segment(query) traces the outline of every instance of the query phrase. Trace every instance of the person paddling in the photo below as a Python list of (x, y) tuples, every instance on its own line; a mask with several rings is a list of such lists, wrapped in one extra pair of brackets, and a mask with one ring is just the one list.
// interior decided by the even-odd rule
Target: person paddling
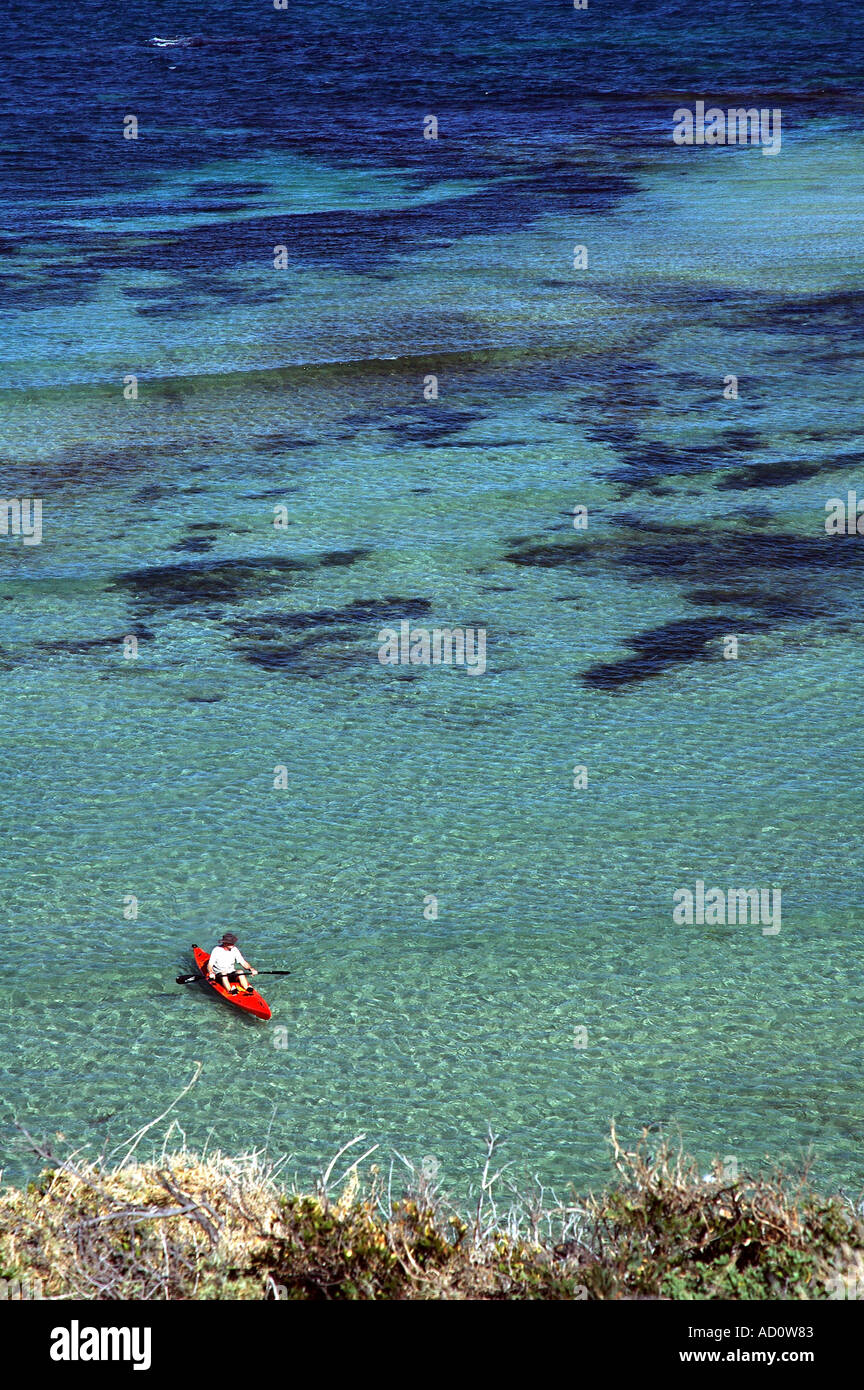
[(249, 965), (237, 946), (238, 938), (234, 933), (227, 932), (222, 937), (219, 945), (211, 952), (207, 965), (207, 974), (210, 979), (217, 979), (230, 994), (251, 993), (251, 988), (243, 971), (249, 971), (253, 976), (258, 974), (257, 970)]

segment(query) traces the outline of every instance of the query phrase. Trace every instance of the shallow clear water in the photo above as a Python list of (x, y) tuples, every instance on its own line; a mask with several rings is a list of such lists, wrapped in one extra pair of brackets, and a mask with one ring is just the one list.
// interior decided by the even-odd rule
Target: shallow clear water
[[(120, 1138), (165, 1108), (202, 1059), (203, 1077), (177, 1113), (190, 1143), (289, 1152), (305, 1178), (356, 1132), (417, 1159), (433, 1153), (454, 1190), (474, 1176), (490, 1123), (519, 1173), (584, 1187), (605, 1178), (607, 1126), (663, 1125), (699, 1156), (799, 1162), (809, 1150), (824, 1184), (861, 1184), (860, 716), (862, 557), (859, 540), (824, 536), (825, 501), (860, 480), (861, 140), (838, 47), (860, 52), (860, 19), (841, 4), (828, 9), (834, 48), (815, 52), (803, 27), (777, 30), (786, 86), (746, 43), (730, 56), (714, 30), (682, 56), (676, 6), (573, 36), (584, 15), (544, 17), (527, 36), (508, 3), (494, 32), (454, 12), (422, 87), (422, 33), (399, 39), (399, 7), (353, 19), (380, 57), (302, 9), (294, 47), (271, 45), (268, 16), (241, 10), (231, 45), (154, 49), (148, 38), (198, 34), (204, 21), (181, 5), (156, 6), (165, 23), (102, 38), (117, 70), (97, 134), (46, 188), (21, 153), (38, 148), (23, 95), (9, 207), (0, 425), (3, 495), (44, 497), (43, 544), (0, 538), (0, 639), (6, 743), (0, 806), (4, 946), (17, 971), (3, 999), (4, 1165), (13, 1178), (32, 1167), (12, 1123), (77, 1144)], [(677, 92), (728, 89), (789, 111), (782, 152), (674, 149), (668, 135)], [(258, 1027), (173, 977), (229, 926), (260, 968), (291, 967), (291, 979), (265, 981), (275, 1023)], [(411, 614), (424, 626), (482, 625), (488, 632), (488, 671), (381, 667), (377, 631)], [(783, 927), (674, 925), (671, 894), (700, 878), (711, 887), (781, 886)], [(108, 13), (86, 4), (77, 29), (33, 42), (58, 65), (57, 103), (101, 89), (89, 65), (86, 22)], [(145, 95), (154, 139), (128, 151), (116, 127)], [(448, 139), (423, 145), (419, 119), (439, 107)], [(467, 78), (463, 54), (473, 49), (491, 96)], [(325, 61), (336, 73), (332, 95), (311, 80)], [(739, 633), (739, 660), (721, 659), (724, 632)], [(573, 244), (589, 246), (589, 269), (572, 270)], [(289, 245), (289, 271), (272, 269), (274, 245)], [(590, 507), (587, 533), (571, 526), (576, 503)], [(138, 632), (139, 657), (125, 661), (121, 638)], [(721, 396), (728, 372), (740, 378), (738, 401)], [(126, 374), (139, 376), (138, 400), (123, 400)], [(588, 766), (588, 788), (573, 788), (574, 764)], [(834, 86), (812, 99), (827, 64)]]

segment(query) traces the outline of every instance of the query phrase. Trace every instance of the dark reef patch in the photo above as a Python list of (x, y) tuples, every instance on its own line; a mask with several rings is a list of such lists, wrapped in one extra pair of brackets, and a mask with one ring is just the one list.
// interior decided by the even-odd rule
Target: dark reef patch
[[(585, 437), (615, 452), (613, 463), (599, 466), (594, 475), (619, 486), (621, 498), (638, 491), (654, 497), (672, 485), (693, 490), (793, 486), (833, 467), (827, 446), (814, 451), (806, 433), (807, 420), (789, 434), (803, 439), (800, 460), (776, 462), (769, 457), (776, 446), (776, 432), (768, 425), (769, 406), (756, 375), (738, 403), (722, 401), (722, 376), (713, 381), (693, 372), (675, 372), (644, 351), (624, 362), (607, 353), (587, 363), (571, 422)], [(824, 350), (827, 369), (831, 350), (836, 356), (829, 369), (835, 374), (841, 357), (852, 371), (853, 333), (830, 336), (837, 314), (857, 316), (864, 296), (841, 296), (842, 312), (835, 297), (806, 296), (800, 301), (783, 301), (771, 296), (748, 297), (731, 292), (710, 296), (709, 306), (699, 317), (719, 332), (741, 332), (742, 318), (755, 329), (787, 333), (790, 351), (789, 365), (776, 362), (785, 345), (774, 338), (771, 357), (779, 373), (793, 372), (792, 361), (806, 347), (809, 367), (817, 369), (810, 353)], [(796, 324), (805, 324), (811, 309), (822, 322), (820, 341), (795, 345)], [(679, 300), (695, 313), (702, 300), (697, 288)], [(654, 287), (648, 301), (657, 309), (665, 302), (663, 287)], [(785, 325), (780, 331), (770, 322), (777, 310)], [(848, 448), (848, 437), (837, 436), (836, 444)], [(689, 433), (681, 438), (682, 423)]]
[(688, 477), (729, 467), (736, 461), (723, 445), (694, 445), (678, 447), (655, 441), (649, 441), (644, 444), (621, 449), (622, 466), (606, 470), (599, 475), (632, 488), (654, 484), (658, 480), (673, 476)]
[(729, 429), (724, 433), (723, 439), (725, 446), (744, 451), (751, 451), (759, 447), (763, 441), (763, 436), (758, 430), (742, 426)]
[(842, 343), (858, 338), (864, 328), (864, 290), (831, 291), (824, 294), (791, 296), (787, 297), (765, 295), (751, 302), (744, 301), (734, 307), (736, 329), (755, 328), (761, 332), (799, 335), (805, 337), (825, 336)]
[[(73, 450), (65, 449), (53, 458), (24, 463), (0, 459), (0, 471), (25, 470), (31, 488), (55, 489), (59, 486), (87, 484), (102, 480), (109, 486), (116, 482), (130, 482), (137, 485), (150, 459), (157, 467), (163, 464), (166, 452), (170, 449), (179, 455), (186, 447), (174, 442), (170, 444), (137, 443), (128, 447), (104, 448), (82, 445)], [(133, 494), (132, 501), (146, 502), (177, 494), (177, 488), (147, 484)]]
[(793, 571), (803, 578), (841, 572), (864, 572), (864, 544), (860, 544), (857, 537), (801, 536), (786, 532), (752, 534), (744, 532), (707, 530), (702, 534), (693, 528), (669, 527), (666, 533), (668, 543), (625, 548), (618, 562), (652, 577), (679, 577), (683, 580), (709, 583), (724, 580), (732, 582), (738, 574)]
[(170, 546), (169, 549), (174, 552), (202, 553), (206, 553), (212, 550), (215, 542), (212, 538), (190, 536), (184, 538)]
[(590, 688), (614, 689), (704, 656), (705, 643), (719, 632), (767, 631), (784, 624), (831, 620), (848, 609), (849, 595), (835, 596), (835, 582), (842, 580), (844, 588), (864, 576), (864, 541), (857, 537), (803, 536), (785, 532), (735, 530), (709, 522), (706, 526), (652, 522), (635, 513), (624, 512), (610, 519), (629, 534), (619, 537), (587, 536), (556, 542), (526, 538), (511, 538), (512, 549), (504, 552), (501, 559), (517, 566), (570, 570), (578, 568), (595, 576), (609, 574), (641, 583), (660, 580), (688, 586), (682, 597), (692, 605), (713, 608), (734, 604), (744, 611), (731, 616), (686, 619), (626, 640), (637, 656), (590, 668), (583, 679)]
[(767, 505), (755, 504), (746, 504), (730, 509), (729, 516), (742, 516), (752, 527), (764, 528), (773, 524), (776, 515)]
[(179, 541), (168, 548), (173, 552), (206, 553), (213, 549), (220, 527), (215, 522), (194, 522), (187, 525), (183, 536)]
[(230, 626), (235, 635), (259, 635), (263, 633), (282, 633), (343, 624), (365, 625), (372, 622), (391, 622), (428, 615), (431, 610), (431, 601), (420, 597), (402, 598), (395, 596), (387, 596), (382, 599), (356, 600), (340, 608), (328, 608), (292, 613), (269, 612), (235, 620)]
[(368, 549), (358, 548), (353, 550), (324, 552), (318, 556), (314, 564), (321, 567), (346, 567), (355, 563), (360, 559), (368, 557), (371, 553)]
[(218, 559), (120, 572), (110, 583), (109, 588), (127, 590), (142, 613), (216, 602), (234, 602), (247, 597), (259, 598), (283, 592), (289, 575), (321, 568), (350, 566), (369, 554), (367, 549), (325, 552), (308, 558), (255, 557), (243, 559)]
[[(260, 216), (184, 226), (182, 236), (155, 235), (136, 247), (136, 268), (174, 277), (177, 287), (165, 299), (203, 295), (230, 303), (272, 302), (285, 294), (280, 285), (263, 288), (234, 283), (229, 276), (238, 264), (254, 264), (261, 258), (261, 248), (285, 244), (290, 266), (295, 269), (322, 267), (378, 278), (388, 273), (388, 264), (423, 247), (427, 250), (443, 249), (480, 230), (488, 236), (534, 223), (543, 204), (566, 208), (568, 214), (602, 214), (628, 194), (638, 192), (638, 184), (618, 169), (598, 170), (554, 159), (527, 177), (487, 189), (402, 208), (321, 210), (290, 218), (264, 211)], [(128, 255), (119, 240), (84, 232), (78, 235), (79, 266), (76, 262), (70, 284), (77, 295), (94, 290), (101, 272), (128, 264)], [(479, 177), (489, 179), (489, 167), (481, 161)]]
[(808, 620), (827, 615), (831, 612), (827, 605), (803, 600), (799, 588), (779, 588), (775, 590), (768, 588), (736, 589), (725, 587), (697, 589), (685, 592), (683, 596), (687, 602), (697, 606), (715, 607), (733, 603), (782, 621)]
[[(507, 563), (544, 568), (572, 568), (602, 558), (605, 564), (624, 571), (632, 571), (644, 578), (670, 578), (707, 585), (753, 571), (795, 571), (804, 576), (864, 570), (864, 545), (858, 537), (800, 536), (785, 532), (755, 534), (725, 529), (638, 521), (649, 537), (644, 543), (613, 543), (585, 538), (559, 542), (524, 540), (500, 557)], [(619, 524), (630, 527), (625, 514), (619, 518)]]
[(482, 448), (488, 450), (500, 448), (535, 448), (553, 442), (539, 437), (531, 439), (523, 438), (473, 437), (469, 440), (452, 443), (449, 447), (456, 449), (475, 449)]
[(257, 436), (251, 446), (256, 454), (276, 454), (304, 449), (311, 449), (319, 447), (324, 441), (319, 438), (311, 438), (283, 431), (278, 431), (263, 435)]
[(165, 497), (177, 495), (178, 489), (174, 488), (166, 488), (160, 485), (151, 484), (142, 488), (132, 496), (131, 501), (134, 503), (146, 503), (159, 500)]
[(290, 486), (271, 489), (259, 493), (243, 494), (239, 494), (239, 500), (263, 500), (280, 499), (286, 495), (292, 493), (299, 491), (299, 486)]
[(400, 419), (383, 422), (380, 428), (401, 444), (417, 443), (429, 447), (436, 447), (472, 425), (486, 418), (486, 412), (465, 409), (459, 410), (436, 405), (433, 410), (427, 405), (408, 413)]
[(668, 529), (668, 524), (632, 511), (612, 514), (609, 518), (610, 525), (625, 528), (632, 531), (638, 531), (649, 533), (661, 534)]
[[(286, 671), (295, 675), (323, 678), (337, 668), (367, 665), (370, 658), (370, 642), (375, 635), (369, 625), (427, 616), (431, 610), (431, 601), (420, 597), (385, 596), (381, 599), (360, 599), (339, 608), (329, 608), (292, 613), (270, 612), (233, 620), (229, 625), (234, 637), (246, 639), (236, 644), (234, 651), (249, 663), (268, 670)], [(289, 643), (284, 640), (287, 633), (306, 634)]]
[(592, 557), (593, 546), (576, 543), (532, 542), (525, 540), (513, 542), (520, 547), (503, 553), (501, 558), (509, 563), (521, 566), (535, 566), (539, 568), (549, 568), (572, 567)]
[(808, 463), (793, 461), (772, 461), (774, 462), (754, 463), (728, 474), (716, 482), (717, 489), (723, 491), (790, 486), (813, 477), (821, 473), (835, 470), (837, 466), (836, 462), (827, 463)]
[(51, 654), (83, 654), (108, 648), (121, 648), (126, 637), (133, 636), (141, 642), (150, 642), (155, 640), (155, 634), (149, 629), (140, 625), (136, 625), (127, 632), (120, 635), (74, 639), (76, 638), (44, 640), (33, 643), (34, 650)]
[(290, 644), (255, 642), (238, 645), (235, 651), (249, 663), (266, 670), (281, 671), (316, 679), (324, 678), (336, 667), (357, 666), (370, 661), (370, 651), (361, 652), (351, 640), (355, 635), (353, 629), (335, 628), (329, 631), (310, 633)]
[(679, 665), (712, 659), (712, 654), (706, 650), (709, 640), (732, 633), (764, 630), (768, 625), (749, 619), (743, 619), (739, 616), (730, 616), (673, 621), (626, 639), (626, 645), (637, 652), (637, 656), (610, 663), (600, 663), (590, 667), (581, 678), (583, 684), (590, 689), (612, 690), (643, 681)]

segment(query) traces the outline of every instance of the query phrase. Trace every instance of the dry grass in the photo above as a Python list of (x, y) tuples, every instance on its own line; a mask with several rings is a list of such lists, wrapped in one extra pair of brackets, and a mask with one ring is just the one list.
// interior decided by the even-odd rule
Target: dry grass
[[(282, 1167), (255, 1153), (239, 1158), (166, 1150), (180, 1133), (171, 1125), (160, 1156), (144, 1163), (135, 1156), (148, 1125), (117, 1151), (89, 1161), (74, 1155), (61, 1161), (41, 1148), (49, 1169), (25, 1190), (8, 1187), (0, 1191), (0, 1277), (42, 1287), (44, 1297), (82, 1299), (441, 1299), (814, 1298), (864, 1290), (864, 1232), (853, 1208), (839, 1199), (820, 1200), (803, 1181), (793, 1184), (779, 1176), (724, 1181), (720, 1169), (706, 1181), (690, 1161), (661, 1141), (653, 1150), (647, 1133), (631, 1152), (612, 1139), (618, 1182), (602, 1195), (564, 1203), (538, 1186), (529, 1196), (518, 1195), (495, 1164), (496, 1136), (488, 1136), (486, 1159), (469, 1213), (453, 1210), (427, 1175), (397, 1155), (386, 1171), (367, 1163), (374, 1149), (346, 1158), (364, 1142), (362, 1134), (341, 1149), (309, 1193), (285, 1189)], [(403, 1191), (394, 1197), (394, 1177), (402, 1172)]]

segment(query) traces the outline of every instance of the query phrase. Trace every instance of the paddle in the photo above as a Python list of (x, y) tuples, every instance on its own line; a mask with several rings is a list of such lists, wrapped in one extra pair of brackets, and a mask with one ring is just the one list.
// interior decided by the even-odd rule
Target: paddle
[[(177, 984), (186, 984), (197, 981), (203, 980), (207, 978), (202, 972), (195, 974), (184, 975), (176, 977)], [(257, 972), (258, 975), (264, 975), (287, 976), (293, 973), (287, 970), (262, 970)]]

